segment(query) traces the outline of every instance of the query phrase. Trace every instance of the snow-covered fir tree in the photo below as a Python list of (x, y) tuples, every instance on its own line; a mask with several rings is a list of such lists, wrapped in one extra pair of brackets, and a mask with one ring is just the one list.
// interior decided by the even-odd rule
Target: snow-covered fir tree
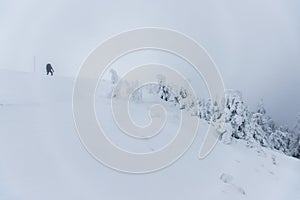
[[(131, 82), (130, 82), (126, 80), (120, 80), (120, 79), (116, 70), (112, 69), (110, 70), (111, 76), (111, 82), (113, 94), (112, 97), (115, 98), (123, 98), (129, 96), (130, 96), (130, 100), (136, 103), (141, 103), (143, 99), (143, 90), (142, 88), (138, 88), (139, 84), (137, 81)], [(118, 83), (118, 87), (117, 85)]]
[[(249, 111), (249, 110), (243, 100), (241, 92), (235, 91), (228, 91), (226, 94), (224, 110), (225, 117), (224, 128), (223, 126), (224, 131), (221, 135), (221, 141), (229, 145), (233, 141), (244, 140), (249, 147), (255, 147), (259, 148), (263, 147), (272, 149), (293, 157), (300, 158), (300, 115), (298, 116), (296, 125), (293, 131), (283, 126), (277, 126), (273, 119), (269, 116), (268, 116), (262, 100), (258, 103), (256, 111)], [(180, 105), (179, 108), (189, 110), (192, 116), (196, 116), (210, 124), (220, 118), (220, 105), (210, 99), (191, 99), (189, 93), (184, 87), (177, 86), (181, 89), (172, 90), (172, 87), (166, 85), (165, 76), (163, 80), (162, 77), (158, 83), (159, 87), (159, 94), (162, 100), (174, 103), (175, 106)], [(170, 92), (170, 96), (166, 98), (166, 94), (161, 94), (165, 92)]]
[(111, 82), (113, 85), (117, 84), (118, 80), (119, 82), (119, 77), (115, 69), (110, 69), (111, 77)]
[(299, 158), (300, 158), (300, 113), (297, 117), (295, 126), (292, 132), (289, 136), (289, 155)]

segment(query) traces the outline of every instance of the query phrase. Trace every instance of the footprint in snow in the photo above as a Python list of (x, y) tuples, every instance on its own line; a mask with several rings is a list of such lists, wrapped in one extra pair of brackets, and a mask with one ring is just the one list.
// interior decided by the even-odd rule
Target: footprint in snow
[(245, 190), (241, 187), (237, 186), (233, 183), (234, 179), (234, 177), (232, 175), (224, 173), (222, 173), (220, 177), (220, 180), (224, 183), (229, 185), (236, 191), (240, 194), (242, 195), (246, 195), (246, 194)]
[(220, 180), (223, 181), (225, 183), (231, 183), (234, 179), (235, 178), (231, 175), (223, 173), (222, 175), (221, 173)]

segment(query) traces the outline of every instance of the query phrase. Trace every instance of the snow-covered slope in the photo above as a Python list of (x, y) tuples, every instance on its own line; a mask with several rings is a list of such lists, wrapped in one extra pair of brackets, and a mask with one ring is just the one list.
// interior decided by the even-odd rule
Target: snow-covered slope
[[(300, 199), (300, 161), (296, 159), (265, 149), (261, 151), (247, 148), (243, 143), (227, 145), (219, 143), (210, 155), (205, 160), (198, 160), (197, 156), (206, 126), (203, 122), (200, 127), (199, 133), (193, 145), (183, 157), (170, 167), (155, 173), (140, 175), (135, 175), (119, 173), (104, 166), (92, 158), (81, 144), (75, 130), (72, 113), (72, 94), (73, 80), (69, 78), (40, 76), (31, 74), (0, 71), (0, 78), (0, 170), (0, 200), (18, 199), (22, 200), (73, 199), (71, 200), (93, 199), (118, 200), (163, 199), (181, 200), (186, 199), (225, 200), (244, 199), (248, 200), (265, 199), (279, 200), (292, 199)], [(160, 146), (159, 141), (153, 142), (147, 141), (131, 142), (115, 133), (110, 136), (118, 145), (131, 148), (130, 144), (142, 151), (150, 151)], [(108, 101), (104, 95), (99, 95), (99, 120), (104, 119), (108, 122), (105, 128), (117, 131), (112, 121)], [(133, 110), (133, 119), (143, 116), (148, 104), (137, 104)], [(168, 108), (170, 120), (167, 132), (177, 125), (177, 113), (170, 107)]]

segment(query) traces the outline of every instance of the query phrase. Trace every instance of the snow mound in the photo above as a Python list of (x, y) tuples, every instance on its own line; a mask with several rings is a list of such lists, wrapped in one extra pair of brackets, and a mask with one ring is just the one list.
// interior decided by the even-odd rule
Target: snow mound
[[(136, 200), (145, 199), (170, 199), (174, 200), (191, 199), (234, 200), (273, 199), (271, 200), (300, 199), (300, 192), (299, 188), (300, 180), (300, 160), (263, 148), (259, 154), (255, 148), (247, 148), (243, 141), (226, 145), (219, 143), (206, 159), (202, 160), (196, 159), (207, 128), (206, 123), (200, 124), (198, 135), (194, 143), (184, 156), (171, 166), (155, 173), (139, 175), (124, 174), (110, 169), (95, 160), (85, 149), (78, 138), (74, 124), (72, 112), (72, 94), (74, 80), (66, 77), (51, 77), (22, 73), (3, 72), (0, 76), (0, 101), (3, 105), (0, 109), (0, 132), (1, 136), (0, 145), (0, 199), (6, 200), (17, 199), (27, 200), (78, 199)], [(111, 105), (105, 104), (100, 114), (109, 121), (114, 121), (109, 113)], [(161, 145), (144, 140), (138, 147), (150, 148)], [(121, 146), (134, 146), (121, 139), (114, 138)], [(171, 113), (171, 127), (175, 127), (177, 121), (176, 116)], [(106, 123), (107, 128), (112, 131), (118, 130), (113, 123)], [(141, 111), (133, 108), (133, 116), (139, 117)], [(108, 102), (107, 96), (99, 94), (98, 98)], [(142, 102), (135, 108), (142, 107)], [(122, 134), (116, 131), (115, 135)]]

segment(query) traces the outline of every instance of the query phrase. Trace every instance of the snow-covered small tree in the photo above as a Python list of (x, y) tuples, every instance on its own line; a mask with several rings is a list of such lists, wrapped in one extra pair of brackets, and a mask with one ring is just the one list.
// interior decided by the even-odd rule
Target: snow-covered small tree
[(198, 115), (200, 119), (205, 119), (205, 114), (206, 112), (204, 108), (205, 108), (204, 104), (205, 106), (205, 100), (203, 99), (199, 99), (198, 102), (198, 109), (197, 114), (198, 112), (197, 116)]
[[(117, 82), (118, 84), (119, 78), (119, 77), (116, 70), (114, 69), (110, 69), (111, 77), (111, 88), (112, 97), (115, 98), (120, 98), (121, 94), (122, 87), (122, 83), (120, 80), (119, 84), (119, 87), (116, 87)], [(111, 94), (109, 95), (110, 97), (111, 95)]]
[(115, 69), (110, 69), (111, 77), (111, 82), (114, 86), (119, 80), (119, 77)]
[(253, 138), (263, 147), (269, 147), (269, 137), (272, 132), (269, 128), (268, 125), (270, 124), (267, 122), (271, 122), (269, 116), (266, 115), (266, 110), (263, 104), (263, 101), (261, 100), (258, 105), (257, 107), (257, 111), (253, 113), (252, 112), (251, 118), (250, 120), (253, 125), (254, 129)]
[(143, 99), (143, 88), (138, 88), (139, 86), (139, 82), (137, 81), (133, 81), (135, 82), (131, 82), (127, 84), (127, 91), (126, 89), (127, 94), (125, 95), (131, 95), (131, 100), (136, 103), (141, 103)]
[(300, 158), (300, 114), (297, 116), (296, 123), (292, 132), (290, 133), (289, 138), (289, 155), (293, 156), (297, 158)]
[[(244, 103), (243, 100), (241, 93), (237, 91), (231, 91), (226, 94), (225, 108), (224, 113), (225, 111), (225, 123), (230, 124), (230, 131), (228, 130), (227, 129), (226, 134), (231, 134), (231, 136), (237, 139), (244, 139), (245, 137), (245, 131), (244, 131), (247, 120), (248, 113), (247, 108)], [(229, 128), (228, 124), (226, 127)]]
[(253, 138), (262, 146), (264, 147), (268, 147), (269, 145), (268, 141), (269, 139), (267, 134), (266, 134), (262, 128), (262, 113), (253, 113), (250, 119), (253, 126), (253, 132), (250, 134), (253, 134)]
[(275, 149), (280, 151), (284, 153), (287, 153), (288, 149), (288, 136), (287, 138), (288, 133), (280, 130), (277, 130), (272, 133), (271, 134), (269, 140), (269, 144), (272, 149)]

